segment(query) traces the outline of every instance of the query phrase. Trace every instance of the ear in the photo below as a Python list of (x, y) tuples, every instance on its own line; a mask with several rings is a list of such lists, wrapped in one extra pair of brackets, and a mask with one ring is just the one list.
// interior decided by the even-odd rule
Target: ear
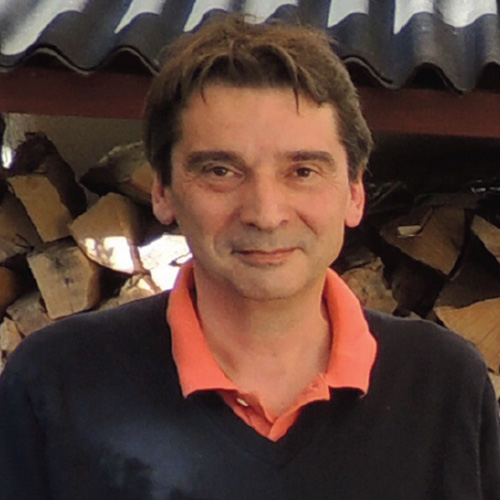
[(358, 226), (361, 221), (363, 215), (365, 203), (365, 192), (362, 177), (361, 175), (358, 179), (349, 183), (350, 193), (350, 197), (346, 211), (345, 220), (345, 225), (352, 228)]
[(153, 212), (159, 222), (165, 225), (169, 225), (173, 223), (175, 219), (174, 208), (173, 210), (171, 190), (170, 187), (163, 186), (158, 174), (156, 174), (153, 183), (151, 195), (152, 199)]

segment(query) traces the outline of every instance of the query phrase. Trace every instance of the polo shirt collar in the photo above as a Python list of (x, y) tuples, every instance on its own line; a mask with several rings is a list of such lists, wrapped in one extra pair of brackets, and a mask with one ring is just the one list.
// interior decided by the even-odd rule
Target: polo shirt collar
[[(330, 388), (354, 388), (366, 393), (369, 387), (370, 373), (376, 358), (377, 346), (375, 339), (370, 332), (359, 301), (341, 278), (333, 270), (328, 269), (323, 294), (330, 321), (332, 333), (332, 344), (327, 370), (323, 377)], [(194, 283), (193, 266), (191, 260), (181, 268), (174, 288), (171, 292), (167, 312), (167, 320), (171, 329), (173, 357), (177, 367), (181, 389), (184, 397), (198, 391), (215, 390), (238, 390), (234, 384), (223, 372), (210, 349), (203, 333), (193, 299)]]

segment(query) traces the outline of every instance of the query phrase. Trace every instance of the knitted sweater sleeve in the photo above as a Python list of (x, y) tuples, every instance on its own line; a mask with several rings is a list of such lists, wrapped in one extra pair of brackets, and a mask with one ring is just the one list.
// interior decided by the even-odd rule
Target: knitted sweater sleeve
[(24, 384), (20, 378), (7, 367), (0, 379), (0, 499), (33, 500), (50, 500), (45, 470), (44, 449), (44, 440), (43, 433), (33, 410), (32, 402)]
[(480, 426), (480, 441), (481, 481), (484, 500), (500, 500), (500, 413), (491, 382), (487, 378), (483, 398), (482, 414)]

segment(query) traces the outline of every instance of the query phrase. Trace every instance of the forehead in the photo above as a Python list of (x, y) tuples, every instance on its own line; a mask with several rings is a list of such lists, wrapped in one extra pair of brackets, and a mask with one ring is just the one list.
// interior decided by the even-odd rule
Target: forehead
[[(181, 116), (198, 111), (227, 111), (228, 106), (235, 114), (246, 103), (250, 101), (254, 104), (261, 103), (265, 106), (272, 104), (271, 108), (282, 106), (282, 112), (288, 107), (288, 112), (293, 112), (300, 116), (313, 110), (327, 110), (336, 115), (335, 107), (329, 103), (318, 103), (306, 94), (295, 90), (291, 87), (236, 86), (223, 83), (210, 83), (199, 89), (194, 90), (189, 96), (181, 112)], [(235, 103), (243, 105), (234, 107)]]
[(304, 147), (338, 147), (341, 141), (338, 133), (337, 112), (330, 103), (319, 104), (304, 94), (294, 92), (293, 88), (273, 88), (237, 87), (227, 85), (215, 84), (204, 87), (203, 91), (192, 93), (180, 115), (180, 142), (203, 148), (215, 145), (207, 143), (219, 142), (221, 147), (225, 145), (251, 143), (257, 140), (262, 147), (269, 143), (279, 146), (288, 147), (294, 142), (299, 143)]

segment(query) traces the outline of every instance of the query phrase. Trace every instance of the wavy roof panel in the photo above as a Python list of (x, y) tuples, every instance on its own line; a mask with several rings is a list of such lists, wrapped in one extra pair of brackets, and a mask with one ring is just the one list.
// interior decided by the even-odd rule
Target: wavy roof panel
[(324, 29), (338, 41), (335, 49), (351, 67), (362, 67), (382, 86), (395, 89), (407, 85), (418, 72), (430, 68), (456, 90), (465, 91), (474, 89), (486, 66), (500, 66), (500, 43), (499, 6), (497, 0), (294, 0), (286, 2), (274, 0), (0, 0), (0, 71), (7, 72), (41, 54), (57, 60), (76, 72), (91, 73), (106, 67), (118, 55), (124, 52), (140, 61), (143, 66), (153, 73), (158, 69), (161, 48), (183, 32), (190, 31), (214, 11), (245, 12), (255, 16), (255, 22), (262, 22), (271, 17), (301, 20)]

